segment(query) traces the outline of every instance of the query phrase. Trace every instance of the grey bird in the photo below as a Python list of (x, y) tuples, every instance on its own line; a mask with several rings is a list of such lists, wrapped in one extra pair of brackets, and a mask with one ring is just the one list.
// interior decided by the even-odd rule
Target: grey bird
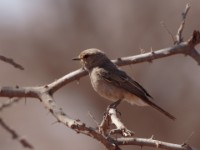
[(107, 99), (116, 102), (114, 101), (120, 100), (124, 100), (132, 104), (135, 104), (139, 106), (151, 106), (173, 120), (175, 120), (175, 117), (157, 105), (153, 102), (152, 103), (153, 98), (151, 96), (139, 83), (135, 81), (130, 77), (123, 71), (118, 68), (105, 54), (104, 52), (98, 49), (92, 48), (82, 51), (77, 58), (73, 58), (73, 60), (79, 60), (84, 68), (84, 69), (88, 71), (90, 77), (91, 83), (94, 89), (98, 94)]

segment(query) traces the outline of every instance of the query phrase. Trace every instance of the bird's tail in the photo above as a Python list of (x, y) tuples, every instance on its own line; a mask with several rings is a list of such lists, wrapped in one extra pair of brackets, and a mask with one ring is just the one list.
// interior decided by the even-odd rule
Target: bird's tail
[(177, 119), (171, 114), (160, 107), (148, 99), (149, 100), (144, 101), (146, 102), (151, 106), (157, 110), (162, 113), (169, 118), (173, 120)]

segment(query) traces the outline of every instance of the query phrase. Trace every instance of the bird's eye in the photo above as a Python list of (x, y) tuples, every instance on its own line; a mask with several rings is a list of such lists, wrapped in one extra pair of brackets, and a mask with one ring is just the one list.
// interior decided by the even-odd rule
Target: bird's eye
[(86, 59), (90, 56), (88, 55), (84, 55), (84, 57), (82, 58)]

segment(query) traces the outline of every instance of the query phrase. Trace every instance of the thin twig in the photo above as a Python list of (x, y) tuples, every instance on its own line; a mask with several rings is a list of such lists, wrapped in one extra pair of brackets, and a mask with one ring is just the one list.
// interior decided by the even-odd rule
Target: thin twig
[(20, 136), (19, 135), (15, 130), (10, 127), (4, 122), (2, 118), (0, 118), (0, 125), (8, 132), (12, 135), (12, 138), (20, 142), (23, 147), (31, 149), (34, 149), (34, 147), (27, 141), (28, 140)]
[(145, 146), (158, 148), (162, 149), (175, 150), (195, 150), (195, 148), (193, 148), (188, 145), (175, 144), (167, 142), (156, 140), (149, 138), (151, 139), (141, 138), (134, 138), (130, 137), (124, 138), (124, 137), (122, 138), (118, 138), (116, 139), (116, 143), (119, 145), (132, 145)]
[(4, 62), (9, 64), (18, 69), (23, 70), (24, 70), (24, 67), (21, 65), (15, 62), (13, 59), (5, 57), (5, 56), (0, 55), (0, 60), (4, 61)]
[(175, 42), (175, 40), (173, 35), (170, 31), (166, 25), (164, 21), (162, 21), (160, 22), (162, 26), (170, 36), (173, 42), (174, 44)]
[(183, 32), (184, 27), (186, 19), (186, 17), (190, 9), (190, 5), (188, 4), (187, 3), (184, 11), (182, 14), (182, 21), (180, 27), (178, 29), (176, 37), (176, 41), (175, 44), (181, 44), (179, 43), (183, 42), (182, 32)]
[(7, 102), (0, 103), (0, 111), (1, 111), (5, 108), (9, 107), (13, 104), (19, 101), (21, 99), (19, 98), (12, 98), (12, 99), (5, 101)]

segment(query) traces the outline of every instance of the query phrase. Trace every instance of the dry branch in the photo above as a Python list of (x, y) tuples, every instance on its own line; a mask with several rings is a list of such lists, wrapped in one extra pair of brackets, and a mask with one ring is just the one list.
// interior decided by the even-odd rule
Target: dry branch
[(182, 14), (182, 21), (180, 27), (179, 27), (177, 32), (175, 44), (181, 44), (179, 43), (183, 42), (182, 32), (183, 32), (184, 27), (186, 19), (186, 17), (190, 9), (189, 3), (188, 5), (187, 3), (184, 11)]
[[(137, 140), (131, 143), (129, 138), (123, 138), (123, 143), (121, 139), (114, 139), (110, 136), (106, 136), (97, 130), (91, 127), (87, 127), (85, 124), (78, 120), (75, 120), (68, 116), (55, 102), (52, 96), (56, 91), (65, 85), (75, 80), (77, 80), (86, 75), (87, 75), (86, 70), (80, 69), (66, 75), (55, 81), (49, 84), (44, 86), (34, 87), (18, 87), (20, 86), (12, 87), (0, 87), (0, 97), (31, 97), (40, 99), (44, 105), (52, 114), (56, 118), (58, 122), (60, 122), (64, 124), (68, 127), (74, 130), (78, 133), (81, 133), (94, 138), (99, 141), (109, 150), (120, 150), (119, 145), (127, 145), (127, 143), (130, 145), (137, 145), (144, 146), (145, 144)], [(177, 54), (182, 54), (191, 56), (194, 59), (200, 64), (200, 57), (199, 53), (195, 50), (195, 46), (200, 42), (200, 33), (197, 31), (195, 31), (190, 39), (186, 42), (180, 43), (179, 45), (175, 45), (171, 47), (147, 53), (129, 57), (123, 57), (119, 59), (112, 61), (120, 66), (144, 62), (149, 62), (153, 60)], [(182, 148), (184, 150), (191, 148), (189, 147), (182, 147), (180, 144), (178, 149)], [(165, 149), (171, 149), (171, 145), (166, 145)], [(173, 149), (177, 149), (177, 147), (173, 147)], [(162, 146), (159, 148), (163, 148)], [(148, 146), (148, 144), (145, 145)]]
[[(109, 135), (109, 136), (115, 134), (119, 134), (125, 137), (129, 137), (134, 135), (134, 132), (127, 129), (125, 125), (124, 125), (120, 119), (118, 114), (120, 114), (118, 110), (117, 111), (117, 106), (120, 104), (121, 100), (118, 100), (107, 107), (107, 110), (104, 114), (103, 119), (100, 125), (99, 126), (99, 132), (104, 135), (108, 136)], [(110, 129), (112, 124), (115, 125), (116, 128), (112, 129)], [(109, 130), (109, 133), (108, 132)]]
[[(59, 122), (63, 124), (72, 129), (78, 133), (84, 134), (93, 138), (100, 142), (109, 150), (120, 150), (119, 146), (124, 145), (130, 145), (147, 146), (165, 149), (174, 150), (191, 150), (192, 148), (188, 145), (179, 145), (151, 139), (135, 138), (129, 138), (125, 137), (116, 139), (106, 133), (110, 125), (111, 121), (121, 133), (123, 135), (131, 135), (132, 132), (128, 130), (120, 120), (117, 115), (117, 110), (111, 106), (108, 110), (108, 115), (103, 120), (100, 126), (104, 129), (100, 131), (96, 128), (89, 127), (84, 123), (79, 120), (76, 120), (67, 115), (62, 109), (62, 108), (57, 105), (52, 95), (58, 90), (67, 84), (71, 82), (79, 79), (88, 74), (85, 70), (81, 68), (64, 76), (57, 80), (47, 85), (36, 87), (18, 87), (20, 86), (12, 87), (0, 87), (0, 97), (6, 97), (10, 98), (15, 97), (30, 97), (39, 99), (43, 104), (52, 114), (57, 120)], [(200, 43), (200, 35), (199, 31), (194, 31), (192, 36), (187, 42), (182, 42), (182, 31), (184, 26), (185, 20), (183, 16), (182, 28), (181, 26), (178, 32), (178, 40), (177, 44), (171, 47), (166, 48), (134, 56), (124, 57), (119, 58), (113, 61), (116, 65), (121, 66), (139, 63), (144, 62), (150, 62), (154, 60), (174, 55), (179, 54), (187, 55), (194, 59), (200, 65), (200, 55), (195, 48), (196, 45)], [(184, 16), (186, 16), (190, 6), (186, 6), (186, 8)]]
[(5, 57), (5, 56), (0, 55), (0, 60), (4, 61), (4, 62), (9, 64), (18, 69), (23, 70), (24, 70), (24, 67), (14, 61), (13, 59)]
[[(191, 57), (199, 64), (200, 64), (200, 55), (195, 48), (196, 45), (200, 43), (200, 32), (198, 31), (194, 31), (192, 36), (191, 37), (187, 42), (183, 42), (177, 45), (170, 47), (158, 50), (146, 53), (133, 56), (123, 57), (116, 59), (117, 60), (112, 60), (115, 64), (119, 66), (123, 66), (133, 64), (145, 62), (152, 62), (153, 60), (162, 58), (174, 55), (180, 54), (187, 55)], [(74, 71), (70, 73), (47, 85), (47, 86), (50, 90), (53, 93), (62, 87), (69, 83), (73, 81), (78, 80), (82, 77), (87, 75), (88, 73), (82, 68), (79, 69)]]
[(175, 144), (162, 141), (155, 140), (150, 138), (151, 139), (141, 138), (119, 138), (115, 140), (118, 145), (137, 145), (142, 147), (145, 146), (158, 148), (162, 149), (175, 150), (195, 150), (195, 148), (193, 148), (186, 144)]
[(19, 101), (21, 99), (19, 98), (13, 98), (5, 102), (0, 103), (0, 111), (1, 111), (6, 108), (11, 106), (13, 104)]
[(23, 147), (31, 149), (34, 149), (34, 147), (27, 141), (28, 140), (20, 136), (19, 135), (14, 129), (10, 129), (12, 128), (10, 127), (3, 121), (4, 120), (0, 118), (0, 125), (8, 132), (12, 135), (12, 138), (20, 142)]

